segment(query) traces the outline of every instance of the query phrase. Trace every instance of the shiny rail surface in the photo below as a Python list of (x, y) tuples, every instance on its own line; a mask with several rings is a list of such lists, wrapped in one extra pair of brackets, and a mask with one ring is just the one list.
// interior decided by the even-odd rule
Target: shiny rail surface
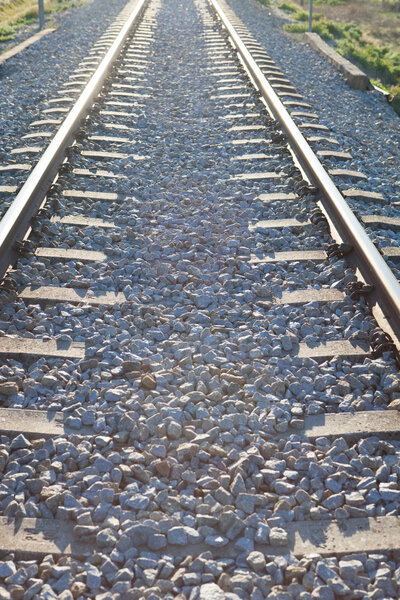
[[(230, 37), (231, 42), (237, 51), (272, 114), (281, 125), (296, 156), (310, 181), (318, 188), (321, 194), (321, 201), (328, 215), (343, 241), (351, 244), (356, 255), (354, 263), (360, 271), (362, 276), (367, 283), (374, 285), (374, 293), (369, 298), (369, 306), (379, 305), (389, 326), (397, 338), (394, 342), (400, 350), (400, 284), (371, 240), (303, 135), (284, 106), (237, 32), (218, 0), (209, 0), (210, 5), (218, 16)], [(379, 324), (385, 329), (385, 322)]]

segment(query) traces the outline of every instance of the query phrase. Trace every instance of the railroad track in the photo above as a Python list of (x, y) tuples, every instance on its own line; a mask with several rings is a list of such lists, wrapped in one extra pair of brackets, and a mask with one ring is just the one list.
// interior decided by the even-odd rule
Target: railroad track
[[(34, 139), (51, 140), (36, 164), (10, 162), (1, 169), (19, 174), (0, 188), (5, 195), (18, 192), (0, 224), (2, 291), (0, 407), (0, 512), (3, 596), (17, 598), (140, 598), (144, 597), (219, 598), (330, 598), (397, 597), (399, 575), (398, 471), (399, 467), (398, 282), (381, 255), (396, 259), (396, 246), (377, 252), (342, 197), (347, 198), (365, 225), (398, 227), (398, 219), (369, 214), (365, 203), (386, 201), (353, 185), (364, 176), (336, 163), (350, 160), (279, 69), (222, 0), (181, 4), (138, 1), (131, 2), (90, 58), (68, 82), (77, 100), (59, 96), (57, 124), (46, 118), (32, 126)], [(24, 145), (14, 155), (18, 157), (41, 154)]]

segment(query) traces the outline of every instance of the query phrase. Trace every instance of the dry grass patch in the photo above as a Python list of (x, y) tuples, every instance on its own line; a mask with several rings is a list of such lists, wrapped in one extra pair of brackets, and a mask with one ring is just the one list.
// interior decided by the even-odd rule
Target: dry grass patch
[(352, 22), (359, 26), (363, 33), (364, 38), (377, 45), (386, 45), (395, 51), (399, 51), (400, 31), (400, 4), (396, 4), (384, 3), (379, 0), (355, 1), (351, 1), (340, 4), (333, 4), (325, 1), (317, 0), (316, 5), (317, 10), (323, 14), (326, 18), (333, 20), (347, 23)]
[[(368, 75), (372, 81), (391, 93), (394, 108), (400, 115), (400, 0), (367, 0), (315, 0), (315, 11), (313, 15), (313, 30), (329, 43), (342, 55), (361, 67)], [(303, 7), (300, 0), (292, 2), (284, 2), (277, 5), (291, 16), (292, 22), (285, 26), (286, 30), (293, 33), (302, 33), (308, 30), (308, 1)]]
[[(38, 20), (38, 0), (0, 0), (0, 42), (5, 42), (11, 40), (14, 36), (17, 30)], [(48, 15), (74, 6), (78, 6), (86, 3), (92, 0), (44, 0), (45, 14)]]

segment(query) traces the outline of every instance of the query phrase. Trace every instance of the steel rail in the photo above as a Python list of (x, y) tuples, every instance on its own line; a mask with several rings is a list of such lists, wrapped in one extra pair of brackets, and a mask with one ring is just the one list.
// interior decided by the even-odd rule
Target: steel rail
[(124, 25), (74, 105), (64, 120), (56, 134), (32, 171), (0, 222), (0, 278), (4, 276), (7, 270), (13, 263), (18, 253), (12, 248), (15, 242), (22, 239), (28, 230), (31, 219), (37, 211), (47, 192), (65, 156), (65, 150), (73, 141), (74, 135), (87, 115), (94, 101), (101, 89), (114, 63), (125, 44), (133, 28), (138, 22), (148, 0), (138, 0)]
[[(400, 284), (373, 243), (319, 160), (300, 131), (245, 45), (217, 0), (209, 0), (228, 33), (234, 45), (270, 110), (285, 131), (288, 139), (302, 167), (311, 181), (320, 191), (322, 195), (321, 201), (343, 240), (348, 242), (352, 245), (357, 258), (356, 264), (365, 280), (374, 285), (374, 291), (371, 295), (370, 304), (380, 306), (392, 332), (397, 338), (395, 342), (399, 346), (400, 334)], [(383, 329), (386, 323), (381, 323)]]

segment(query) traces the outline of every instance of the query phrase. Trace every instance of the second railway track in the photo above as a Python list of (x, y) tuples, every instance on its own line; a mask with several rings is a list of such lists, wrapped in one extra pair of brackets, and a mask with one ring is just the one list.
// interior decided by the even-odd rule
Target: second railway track
[[(303, 179), (285, 134), (250, 81), (211, 5), (201, 0), (184, 3), (154, 0), (145, 4), (143, 14), (68, 152), (55, 181), (42, 186), (35, 203), (43, 205), (24, 241), (17, 240), (18, 262), (6, 275), (1, 290), (0, 445), (0, 597), (27, 600), (86, 598), (108, 600), (145, 598), (318, 600), (398, 598), (400, 587), (400, 523), (398, 517), (400, 462), (399, 421), (400, 386), (395, 345), (378, 328), (346, 259), (350, 244), (334, 247), (326, 215), (341, 229), (313, 182)], [(317, 121), (317, 116), (222, 1), (214, 7), (224, 10), (312, 145), (317, 142), (321, 161), (348, 160)], [(365, 209), (363, 191), (337, 183), (365, 224), (374, 219)], [(332, 177), (356, 178), (337, 165), (326, 163)], [(385, 317), (396, 329), (397, 317), (382, 303)], [(381, 284), (374, 280), (373, 303), (381, 300)]]

